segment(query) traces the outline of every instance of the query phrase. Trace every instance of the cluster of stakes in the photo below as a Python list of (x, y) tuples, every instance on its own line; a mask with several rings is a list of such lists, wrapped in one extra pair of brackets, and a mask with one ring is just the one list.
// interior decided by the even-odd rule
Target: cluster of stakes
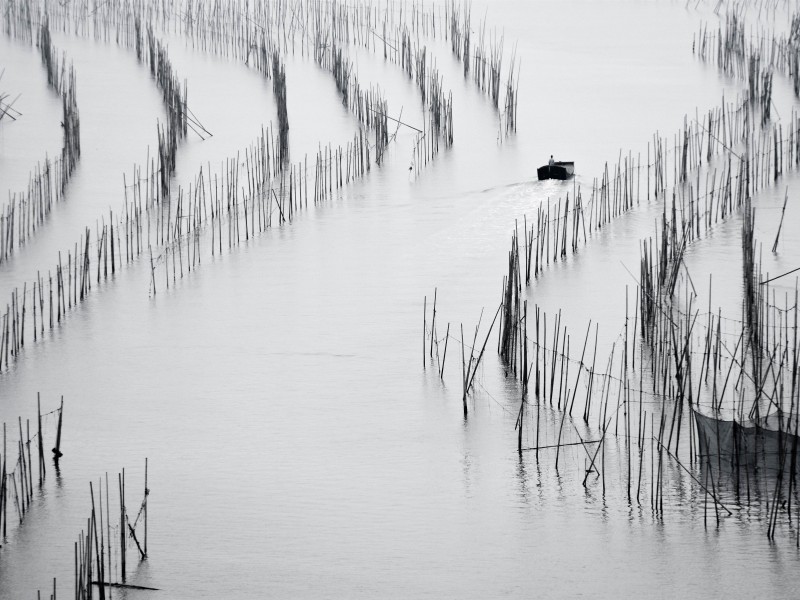
[[(0, 370), (10, 368), (29, 342), (43, 343), (91, 293), (110, 285), (119, 271), (143, 263), (151, 270), (150, 292), (172, 285), (201, 264), (202, 259), (236, 247), (272, 227), (291, 223), (297, 212), (332, 199), (345, 187), (383, 165), (401, 126), (413, 131), (412, 167), (419, 171), (454, 142), (452, 93), (446, 87), (428, 45), (454, 39), (462, 49), (458, 55), (476, 88), (486, 94), (505, 135), (516, 132), (517, 66), (513, 55), (503, 87), (503, 37), (482, 24), (474, 55), (470, 55), (470, 13), (453, 2), (441, 6), (323, 3), (312, 0), (285, 2), (238, 0), (224, 3), (188, 2), (179, 7), (162, 0), (135, 2), (84, 0), (64, 3), (53, 0), (1, 0), (3, 34), (19, 43), (38, 47), (50, 87), (61, 98), (63, 143), (60, 156), (44, 158), (29, 176), (26, 191), (11, 193), (0, 215), (0, 262), (11, 261), (51, 218), (55, 203), (69, 200), (69, 182), (80, 156), (80, 130), (75, 68), (51, 40), (59, 35), (76, 36), (128, 50), (150, 75), (163, 100), (164, 120), (156, 123), (158, 148), (124, 177), (118, 206), (85, 226), (77, 240), (60, 251), (51, 268), (42, 270), (12, 290), (0, 323)], [(276, 110), (276, 125), (263, 126), (255, 141), (232, 157), (201, 168), (185, 186), (174, 180), (178, 153), (186, 136), (212, 136), (188, 106), (188, 82), (180, 78), (170, 59), (167, 40), (178, 35), (196, 51), (217, 55), (254, 69), (271, 81)], [(129, 587), (127, 549), (135, 545), (140, 560), (147, 556), (147, 477), (145, 468), (144, 497), (134, 518), (127, 516), (124, 471), (113, 486), (107, 478), (90, 485), (92, 511), (75, 545), (75, 598), (105, 597), (111, 586)], [(309, 57), (333, 78), (342, 103), (354, 117), (357, 129), (347, 144), (320, 143), (313, 156), (291, 157), (286, 57)], [(40, 501), (33, 492), (31, 443), (39, 444), (40, 486), (45, 484), (42, 424), (57, 416), (60, 424), (62, 408), (39, 416), (39, 431), (24, 438), (21, 419), (16, 463), (11, 465), (4, 445), (0, 491), (0, 522), (5, 536), (11, 506), (20, 520)], [(417, 126), (392, 113), (386, 96), (377, 85), (360, 83), (352, 60), (356, 51), (369, 51), (401, 69), (417, 85), (424, 121)], [(0, 91), (0, 123), (22, 118), (10, 95)], [(111, 487), (119, 487), (118, 501), (112, 500)], [(57, 597), (55, 579), (50, 598)]]
[[(797, 49), (797, 31), (782, 43), (746, 45), (742, 21), (732, 15), (718, 34), (717, 60), (724, 73), (740, 75), (749, 87), (736, 102), (725, 101), (703, 116), (687, 117), (672, 139), (655, 135), (644, 160), (628, 154), (594, 181), (589, 195), (576, 186), (567, 198), (539, 206), (530, 226), (525, 216), (521, 235), (514, 227), (500, 305), (485, 334), (479, 320), (472, 342), (447, 330), (442, 338), (437, 329), (436, 293), (430, 322), (428, 302), (424, 302), (423, 365), (433, 365), (443, 379), (449, 338), (462, 345), (462, 401), (465, 418), (470, 410), (469, 396), (479, 393), (480, 379), (475, 377), (492, 331), (497, 326), (497, 354), (506, 375), (519, 381), (520, 400), (516, 413), (516, 445), (520, 456), (533, 451), (537, 462), (545, 452), (553, 452), (555, 468), (575, 465), (584, 486), (600, 485), (604, 497), (617, 497), (630, 506), (649, 506), (655, 518), (664, 518), (664, 500), (677, 497), (669, 487), (690, 484), (690, 506), (702, 509), (704, 522), (726, 516), (758, 519), (771, 541), (779, 530), (800, 548), (800, 503), (797, 498), (800, 463), (800, 342), (798, 335), (798, 287), (780, 299), (770, 284), (794, 271), (771, 277), (762, 273), (755, 230), (754, 201), (763, 190), (774, 189), (783, 175), (800, 169), (800, 119), (795, 112), (780, 126), (772, 123), (769, 113), (772, 70), (791, 76), (791, 69), (777, 65)], [(640, 242), (640, 263), (632, 312), (627, 286), (625, 292), (625, 320), (607, 358), (598, 357), (599, 325), (590, 321), (575, 345), (560, 313), (548, 316), (538, 305), (529, 310), (532, 281), (547, 274), (549, 266), (576, 254), (606, 226), (641, 205), (661, 208), (655, 236)], [(733, 216), (742, 220), (742, 312), (732, 318), (712, 309), (710, 275), (708, 306), (702, 311), (684, 259), (687, 248)], [(704, 29), (699, 47), (703, 59), (713, 46)], [(778, 251), (787, 193), (771, 251)], [(763, 47), (781, 48), (766, 60)], [(607, 487), (607, 472), (620, 486)]]

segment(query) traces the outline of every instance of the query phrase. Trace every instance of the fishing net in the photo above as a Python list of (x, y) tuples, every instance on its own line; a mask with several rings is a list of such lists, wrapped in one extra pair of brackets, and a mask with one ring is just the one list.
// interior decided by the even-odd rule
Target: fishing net
[(783, 415), (773, 414), (760, 418), (741, 422), (734, 420), (719, 419), (693, 410), (698, 434), (698, 456), (717, 462), (724, 461), (732, 465), (747, 466), (778, 472), (782, 470), (800, 472), (799, 458), (800, 448), (800, 438), (797, 434), (798, 428), (797, 419), (790, 419)]

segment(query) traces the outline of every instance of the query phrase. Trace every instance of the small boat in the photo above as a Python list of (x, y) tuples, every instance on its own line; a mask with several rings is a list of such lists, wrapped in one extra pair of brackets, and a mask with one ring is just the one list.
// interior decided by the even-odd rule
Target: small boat
[(574, 162), (568, 162), (558, 161), (550, 165), (545, 165), (537, 169), (538, 180), (554, 179), (559, 180), (565, 180), (571, 178), (574, 174)]

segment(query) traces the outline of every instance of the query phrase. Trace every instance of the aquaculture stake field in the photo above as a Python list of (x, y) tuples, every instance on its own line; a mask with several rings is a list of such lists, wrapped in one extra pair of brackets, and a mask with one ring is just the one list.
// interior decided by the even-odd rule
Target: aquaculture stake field
[[(150, 598), (359, 597), (785, 597), (795, 594), (800, 549), (798, 280), (797, 192), (800, 161), (800, 7), (796, 2), (538, 1), (446, 2), (108, 2), (0, 0), (0, 422), (0, 597)], [(550, 158), (576, 162), (574, 179), (537, 181), (536, 169)]]

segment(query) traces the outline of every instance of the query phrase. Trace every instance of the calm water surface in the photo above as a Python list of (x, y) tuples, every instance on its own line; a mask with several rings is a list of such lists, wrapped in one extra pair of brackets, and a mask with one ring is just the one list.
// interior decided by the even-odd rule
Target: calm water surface
[[(741, 512), (705, 527), (701, 497), (687, 474), (672, 464), (662, 518), (625, 498), (622, 439), (609, 443), (606, 492), (596, 479), (582, 486), (585, 455), (579, 445), (563, 451), (557, 469), (553, 453), (517, 455), (515, 426), (520, 389), (505, 377), (490, 343), (467, 420), (463, 417), (457, 342), (452, 339), (443, 381), (421, 355), (423, 298), (437, 291), (438, 331), (463, 324), (469, 338), (483, 310), (483, 329), (499, 302), (512, 231), (541, 204), (587, 188), (621, 152), (645, 158), (653, 133), (678, 131), (685, 115), (709, 110), (742, 86), (692, 57), (692, 36), (703, 19), (717, 25), (710, 3), (692, 7), (664, 1), (555, 2), (510, 0), (473, 4), (473, 21), (483, 16), (506, 37), (506, 65), (514, 43), (520, 68), (518, 133), (498, 141), (498, 114), (463, 73), (443, 40), (431, 42), (446, 89), (453, 91), (455, 144), (417, 175), (409, 174), (413, 134), (401, 127), (385, 165), (321, 206), (213, 258), (165, 290), (163, 266), (153, 295), (145, 261), (101, 284), (43, 343), (28, 343), (21, 358), (0, 378), (0, 417), (9, 424), (34, 416), (37, 391), (47, 412), (65, 396), (64, 455), (59, 474), (50, 471), (23, 524), (12, 528), (0, 554), (0, 598), (31, 598), (58, 578), (60, 595), (72, 587), (73, 545), (90, 512), (89, 480), (96, 485), (126, 468), (129, 513), (141, 502), (145, 456), (150, 462), (149, 559), (129, 567), (129, 581), (164, 591), (118, 593), (127, 598), (622, 597), (796, 596), (798, 553), (788, 528), (770, 545), (764, 523)], [(84, 228), (124, 204), (123, 176), (154, 153), (157, 120), (165, 119), (158, 90), (133, 53), (108, 43), (59, 34), (54, 41), (75, 62), (84, 151), (65, 200), (36, 239), (0, 271), (0, 289), (4, 294), (57, 263), (57, 252), (75, 244)], [(653, 235), (662, 206), (652, 202), (615, 221), (568, 259), (550, 267), (527, 293), (529, 302), (563, 318), (577, 340), (591, 321), (600, 324), (600, 351), (604, 362), (624, 323), (626, 286), (632, 307), (641, 238)], [(247, 146), (276, 115), (270, 82), (254, 70), (195, 50), (170, 37), (172, 65), (188, 83), (190, 107), (214, 136), (204, 142), (191, 135), (179, 150), (175, 185), (187, 186), (202, 165), (214, 166)], [(36, 161), (58, 150), (59, 103), (49, 92), (35, 50), (2, 36), (0, 54), (4, 89), (24, 93), (17, 106), (26, 117), (0, 126), (0, 194), (21, 190)], [(357, 122), (340, 103), (331, 77), (298, 53), (286, 59), (292, 160), (313, 157), (320, 145), (347, 143)], [(738, 317), (741, 285), (740, 220), (736, 216), (688, 249), (687, 266), (705, 304), (709, 272), (713, 274), (712, 303)], [(416, 125), (423, 119), (414, 84), (376, 54), (362, 50), (353, 54), (362, 83), (380, 83), (393, 113)], [(794, 176), (758, 197), (758, 236), (770, 247), (787, 185), (797, 187)], [(535, 168), (550, 156), (576, 161), (578, 176), (570, 183), (535, 182)], [(798, 237), (787, 230), (778, 256), (764, 252), (765, 269), (777, 273), (797, 265)], [(776, 75), (776, 103), (787, 118), (793, 97)], [(543, 425), (555, 432), (561, 418), (545, 410)]]

